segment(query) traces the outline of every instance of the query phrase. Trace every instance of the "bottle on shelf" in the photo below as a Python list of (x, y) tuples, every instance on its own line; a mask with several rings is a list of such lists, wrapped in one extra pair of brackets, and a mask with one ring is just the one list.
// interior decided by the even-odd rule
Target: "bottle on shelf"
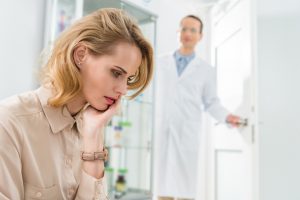
[(117, 199), (122, 197), (126, 192), (127, 189), (126, 178), (127, 169), (125, 168), (120, 168), (118, 171), (118, 176), (116, 181), (115, 190), (115, 196)]

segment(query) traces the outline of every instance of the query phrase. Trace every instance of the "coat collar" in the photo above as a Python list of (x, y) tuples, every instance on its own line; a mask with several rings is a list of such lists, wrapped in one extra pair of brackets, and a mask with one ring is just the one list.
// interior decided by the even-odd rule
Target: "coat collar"
[(66, 106), (56, 107), (51, 106), (48, 104), (48, 100), (52, 95), (52, 93), (51, 88), (47, 88), (44, 86), (42, 86), (36, 90), (36, 92), (42, 107), (42, 109), (49, 123), (51, 129), (54, 134), (58, 133), (64, 129), (68, 127), (72, 127), (74, 125), (75, 121), (75, 120), (71, 115)]
[(169, 64), (166, 66), (168, 66), (168, 70), (170, 70), (170, 75), (176, 77), (178, 81), (179, 81), (186, 78), (184, 77), (188, 77), (188, 75), (194, 71), (194, 69), (198, 68), (200, 64), (199, 65), (200, 60), (197, 57), (197, 56), (189, 62), (189, 63), (186, 67), (186, 68), (179, 77), (178, 75), (176, 66), (176, 62), (173, 54), (169, 54), (168, 58), (169, 60)]

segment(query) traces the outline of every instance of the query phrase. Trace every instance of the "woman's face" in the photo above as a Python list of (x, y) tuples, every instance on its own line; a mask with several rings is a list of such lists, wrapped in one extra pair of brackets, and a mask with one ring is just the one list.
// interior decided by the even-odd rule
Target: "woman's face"
[(93, 107), (98, 110), (106, 110), (110, 105), (114, 104), (117, 99), (126, 94), (128, 85), (128, 80), (134, 76), (138, 69), (141, 63), (142, 57), (140, 50), (134, 45), (126, 43), (119, 43), (115, 48), (114, 53), (110, 55), (95, 56), (88, 53), (85, 58), (80, 67), (80, 71), (82, 76), (83, 84), (83, 89), (82, 94), (86, 101)]

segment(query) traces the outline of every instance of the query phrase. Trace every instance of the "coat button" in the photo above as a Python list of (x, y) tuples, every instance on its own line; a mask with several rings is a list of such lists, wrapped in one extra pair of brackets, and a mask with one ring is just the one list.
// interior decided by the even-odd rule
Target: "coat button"
[(73, 188), (70, 188), (68, 191), (68, 196), (71, 197), (74, 195), (75, 191)]
[(34, 195), (39, 198), (42, 197), (42, 193), (40, 192), (38, 192)]
[(72, 167), (72, 160), (70, 158), (66, 158), (65, 163), (66, 167), (70, 167), (68, 168)]

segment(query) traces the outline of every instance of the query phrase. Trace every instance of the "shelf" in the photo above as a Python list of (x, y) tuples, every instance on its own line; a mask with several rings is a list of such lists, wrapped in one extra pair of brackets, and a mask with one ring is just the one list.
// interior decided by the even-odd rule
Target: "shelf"
[(111, 193), (111, 195), (109, 199), (112, 200), (151, 200), (152, 198), (152, 194), (146, 191), (135, 189), (128, 189), (128, 190), (124, 195), (119, 198), (115, 198), (114, 195), (114, 193)]
[(84, 9), (84, 15), (85, 15), (94, 11), (100, 8), (106, 8), (110, 7), (117, 8), (121, 8), (127, 12), (132, 16), (134, 16), (137, 20), (139, 24), (144, 24), (152, 22), (156, 20), (157, 16), (149, 11), (135, 5), (128, 1), (124, 0), (100, 0), (102, 1), (96, 0), (84, 0), (83, 11)]
[(147, 146), (106, 146), (106, 148), (111, 149), (130, 149), (135, 150), (133, 149), (138, 150), (151, 150), (151, 147)]

